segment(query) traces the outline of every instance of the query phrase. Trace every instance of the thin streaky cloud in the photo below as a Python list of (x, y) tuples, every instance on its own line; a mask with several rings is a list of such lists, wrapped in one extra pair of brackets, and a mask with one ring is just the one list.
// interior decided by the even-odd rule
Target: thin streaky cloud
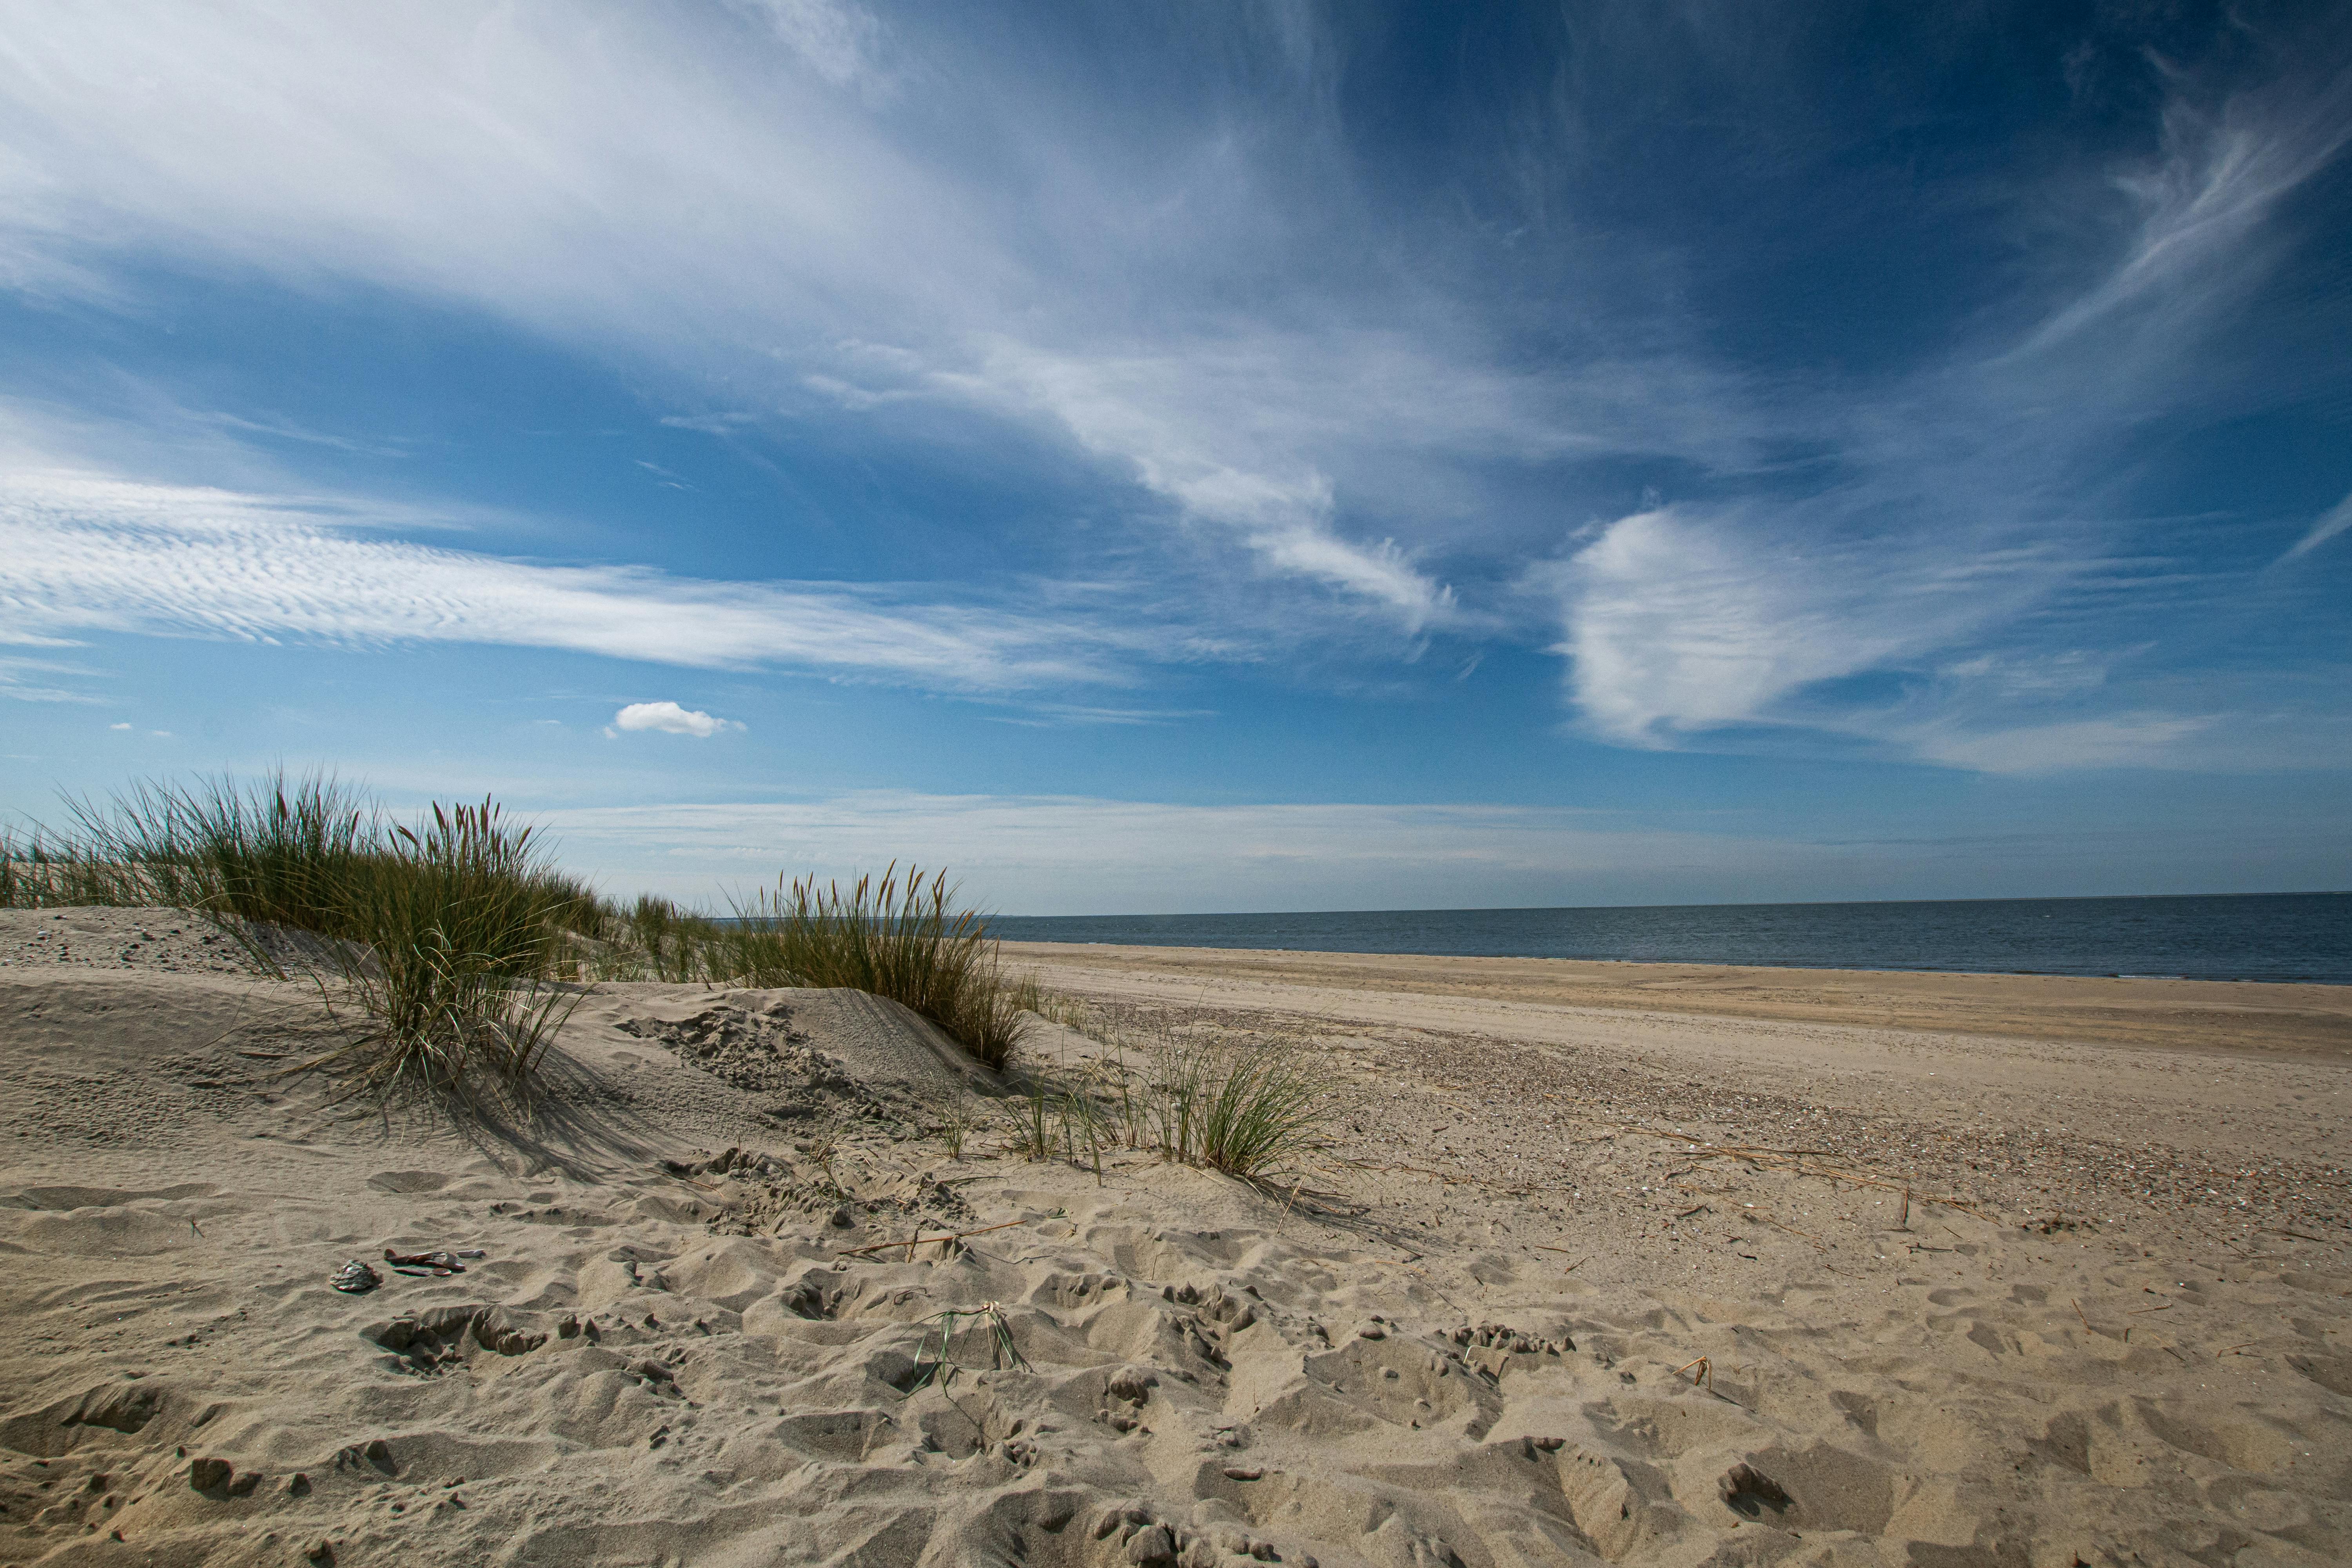
[(2118, 311), (2189, 284), (2199, 272), (2224, 268), (2277, 203), (2330, 164), (2352, 138), (2352, 69), (2339, 69), (2314, 87), (2302, 81), (2235, 96), (2214, 111), (2177, 97), (2166, 113), (2167, 157), (2151, 168), (2126, 173), (2116, 182), (2144, 207), (2145, 219), (2122, 259), (2098, 285), (2058, 312), (2021, 347), (2025, 353), (2042, 351)]
[(837, 87), (861, 86), (878, 89), (887, 79), (881, 59), (884, 30), (877, 17), (849, 0), (726, 0), (730, 8), (767, 28), (823, 79)]
[(2317, 520), (2311, 528), (2280, 558), (2282, 563), (2306, 555), (2352, 528), (2352, 493)]
[(871, 589), (696, 581), (642, 568), (551, 566), (352, 533), (365, 510), (226, 490), (142, 483), (86, 473), (20, 471), (0, 476), (0, 596), (19, 631), (55, 638), (94, 630), (261, 640), (311, 638), (342, 643), (462, 642), (549, 647), (677, 666), (724, 668), (781, 668), (952, 690), (992, 691), (1123, 680), (1120, 637), (1069, 622), (1034, 622), (1000, 612), (943, 605), (889, 605)]
[[(2141, 847), (2137, 828), (2050, 831), (2004, 825), (1999, 835), (1876, 836), (1844, 826), (1820, 835), (1650, 821), (1624, 813), (1462, 804), (1380, 805), (1343, 801), (1232, 805), (1063, 795), (942, 794), (883, 789), (807, 798), (554, 809), (539, 816), (569, 865), (720, 910), (782, 876), (854, 877), (919, 850), (924, 864), (953, 867), (967, 904), (998, 913), (1144, 913), (1175, 910), (1390, 909), (1407, 888), (1417, 908), (1721, 901), (1727, 889), (1756, 900), (1832, 897), (1873, 887), (1895, 865), (1915, 877), (1912, 897), (1973, 896), (1990, 871), (2054, 891), (2087, 867), (2129, 864)], [(2217, 825), (2191, 825), (2179, 831), (2184, 847), (2242, 850)], [(2308, 841), (2301, 823), (2257, 836), (2273, 852), (2290, 856)]]

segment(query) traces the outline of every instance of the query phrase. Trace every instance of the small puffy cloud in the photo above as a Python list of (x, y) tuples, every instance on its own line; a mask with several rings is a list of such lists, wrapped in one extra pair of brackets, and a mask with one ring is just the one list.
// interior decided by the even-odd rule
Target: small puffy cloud
[(739, 721), (719, 718), (703, 711), (685, 709), (673, 700), (632, 703), (620, 709), (605, 733), (615, 736), (622, 731), (651, 731), (708, 739), (730, 729), (740, 730), (746, 727)]
[(132, 725), (127, 722), (118, 722), (109, 725), (110, 730), (120, 731), (127, 731), (132, 729)]

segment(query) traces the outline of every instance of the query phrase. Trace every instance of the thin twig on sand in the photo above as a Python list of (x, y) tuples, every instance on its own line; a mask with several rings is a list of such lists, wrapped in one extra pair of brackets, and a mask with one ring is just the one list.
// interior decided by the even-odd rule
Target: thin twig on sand
[(886, 1241), (853, 1247), (836, 1249), (837, 1254), (844, 1257), (863, 1256), (900, 1247), (908, 1248), (909, 1261), (915, 1247), (934, 1243), (960, 1240), (970, 1236), (986, 1233), (1028, 1223), (1027, 1219), (1014, 1219), (998, 1224), (945, 1235), (928, 1237), (918, 1236), (909, 1239)]

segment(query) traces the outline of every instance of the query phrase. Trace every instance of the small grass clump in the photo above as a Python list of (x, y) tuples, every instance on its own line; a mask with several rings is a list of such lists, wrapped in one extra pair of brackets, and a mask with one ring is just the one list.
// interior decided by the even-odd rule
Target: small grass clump
[(1165, 1160), (1207, 1166), (1252, 1182), (1267, 1176), (1315, 1142), (1323, 1122), (1321, 1089), (1302, 1054), (1288, 1045), (1274, 1043), (1245, 1047), (1228, 1044), (1181, 1047), (1164, 1051), (1154, 1063), (1148, 1089), (1155, 1142)]
[(863, 875), (845, 892), (836, 881), (819, 888), (814, 879), (795, 879), (735, 910), (736, 920), (725, 936), (727, 972), (753, 986), (847, 987), (893, 998), (940, 1026), (991, 1068), (1002, 1068), (1017, 1045), (1023, 1026), (1017, 990), (1002, 976), (995, 947), (980, 915), (953, 908), (944, 872), (928, 878), (911, 867), (901, 883), (894, 863), (878, 882)]
[(1261, 1185), (1297, 1167), (1307, 1154), (1326, 1143), (1325, 1131), (1336, 1110), (1328, 1077), (1312, 1053), (1294, 1039), (1221, 1037), (1203, 1042), (1189, 1037), (1156, 1009), (1063, 997), (1049, 999), (1071, 1027), (1110, 1049), (1081, 1070), (1041, 1061), (1026, 1068), (1021, 1091), (1003, 1108), (1012, 1135), (1005, 1151), (1033, 1161), (1062, 1158), (1101, 1173), (1103, 1152), (1119, 1148), (1156, 1153), (1164, 1161), (1211, 1168)]

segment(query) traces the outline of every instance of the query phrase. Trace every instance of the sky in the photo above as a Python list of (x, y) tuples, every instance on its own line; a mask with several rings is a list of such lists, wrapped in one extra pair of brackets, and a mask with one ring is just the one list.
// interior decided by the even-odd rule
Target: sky
[(2335, 4), (1347, 4), (888, 5), (845, 0), (88, 6), (20, 0), (0, 22), (0, 813), (18, 832), (139, 779), (330, 769), (404, 809), (495, 793), (605, 888), (719, 906), (783, 875), (945, 865), (979, 906), (1026, 914), (2241, 892), (2352, 888), (2352, 15)]

